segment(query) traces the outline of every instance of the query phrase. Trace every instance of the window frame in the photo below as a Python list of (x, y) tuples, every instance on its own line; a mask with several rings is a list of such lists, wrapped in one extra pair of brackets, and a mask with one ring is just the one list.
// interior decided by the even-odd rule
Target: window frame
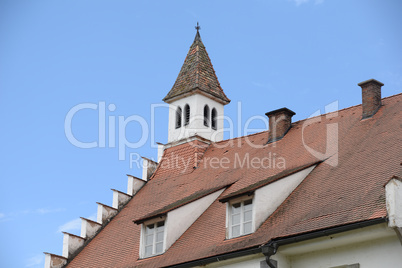
[[(255, 222), (254, 215), (255, 206), (254, 201), (254, 196), (244, 196), (231, 200), (227, 203), (227, 219), (226, 223), (227, 231), (227, 239), (230, 239), (239, 237), (251, 234), (255, 231), (254, 228), (254, 220)], [(236, 216), (232, 213), (233, 211), (233, 206), (240, 203), (240, 222), (237, 224), (233, 224), (233, 220), (232, 216)], [(234, 236), (232, 227), (236, 226), (239, 225), (240, 227), (239, 235)], [(246, 211), (250, 211), (251, 215), (251, 220), (247, 221), (244, 220), (244, 216)], [(244, 227), (246, 223), (247, 223), (251, 224), (251, 228), (250, 232), (245, 233)], [(251, 201), (251, 209), (245, 211), (245, 207), (244, 203), (250, 201)]]
[(211, 127), (213, 130), (217, 130), (217, 126), (218, 128), (217, 124), (218, 124), (217, 120), (218, 114), (216, 108), (213, 108), (211, 111)]
[(175, 129), (181, 128), (182, 124), (182, 114), (183, 114), (182, 110), (180, 106), (179, 105), (176, 109), (175, 114), (176, 118), (175, 119)]
[(182, 125), (187, 126), (190, 124), (191, 112), (190, 106), (189, 104), (185, 104), (184, 109), (183, 118), (184, 116), (184, 124)]
[[(167, 224), (166, 217), (161, 217), (163, 218), (156, 218), (142, 223), (141, 228), (141, 239), (140, 254), (141, 258), (149, 258), (155, 256), (160, 255), (164, 253), (166, 249), (166, 230)], [(147, 243), (146, 245), (147, 240), (146, 237), (147, 239), (146, 229), (148, 225), (153, 225), (153, 239), (152, 244), (148, 245)], [(157, 231), (157, 227), (156, 225), (161, 222), (163, 222), (163, 227), (164, 225), (162, 237), (163, 235), (163, 237), (162, 241), (156, 241), (158, 232)], [(150, 255), (146, 255), (146, 247), (152, 245), (152, 254)], [(160, 243), (162, 243), (162, 251), (157, 253), (156, 249), (156, 245)]]
[(210, 109), (208, 105), (206, 104), (204, 107), (203, 113), (204, 117), (204, 125), (205, 127), (209, 127), (210, 125)]

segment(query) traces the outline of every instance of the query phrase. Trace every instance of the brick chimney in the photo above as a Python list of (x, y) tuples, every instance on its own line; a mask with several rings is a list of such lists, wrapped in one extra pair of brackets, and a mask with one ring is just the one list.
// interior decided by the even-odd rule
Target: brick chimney
[(381, 106), (381, 88), (384, 84), (374, 79), (369, 79), (358, 84), (362, 89), (362, 107), (363, 111), (362, 115), (362, 119), (369, 118), (373, 116), (378, 110)]
[(266, 115), (269, 119), (269, 136), (268, 143), (274, 142), (279, 140), (283, 138), (289, 130), (291, 127), (291, 119), (294, 114), (295, 116), (295, 112), (292, 111), (287, 108), (282, 108), (269, 112), (267, 112)]

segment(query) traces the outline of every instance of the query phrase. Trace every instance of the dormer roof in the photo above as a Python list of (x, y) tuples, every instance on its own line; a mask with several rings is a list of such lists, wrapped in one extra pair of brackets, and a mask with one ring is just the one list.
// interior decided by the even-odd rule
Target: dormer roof
[(175, 100), (197, 92), (205, 95), (223, 104), (227, 104), (231, 101), (225, 94), (221, 87), (205, 47), (202, 41), (198, 28), (194, 41), (190, 48), (177, 78), (172, 88), (162, 101), (169, 103)]

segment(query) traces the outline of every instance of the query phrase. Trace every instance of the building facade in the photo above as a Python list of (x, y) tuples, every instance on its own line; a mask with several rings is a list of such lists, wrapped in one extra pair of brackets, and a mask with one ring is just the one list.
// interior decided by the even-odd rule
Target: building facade
[(283, 108), (268, 112), (269, 129), (259, 133), (223, 141), (224, 106), (230, 103), (219, 82), (198, 30), (174, 85), (163, 100), (169, 105), (168, 143), (159, 145), (158, 162), (145, 158), (142, 179), (129, 175), (127, 192), (113, 190), (113, 206), (98, 203), (97, 222), (82, 218), (81, 236), (64, 233), (63, 256), (47, 253), (45, 267), (254, 267), (300, 268), (309, 267), (341, 268), (402, 267), (402, 243), (401, 115), (402, 94), (381, 98), (382, 83), (374, 79), (360, 83), (363, 104), (292, 123), (293, 110)]

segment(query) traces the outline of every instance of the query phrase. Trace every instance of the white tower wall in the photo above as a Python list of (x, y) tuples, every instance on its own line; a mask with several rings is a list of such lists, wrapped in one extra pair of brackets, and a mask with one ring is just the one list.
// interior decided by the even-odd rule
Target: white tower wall
[[(169, 112), (168, 143), (173, 142), (193, 136), (196, 134), (204, 138), (215, 142), (223, 140), (223, 125), (224, 105), (201, 94), (194, 94), (169, 103)], [(179, 106), (182, 110), (182, 123), (180, 128), (176, 128), (176, 111)], [(213, 107), (217, 112), (217, 125), (216, 130), (211, 128), (211, 116)], [(187, 126), (183, 125), (185, 121), (184, 108), (187, 103), (190, 107), (190, 121)], [(204, 106), (209, 105), (209, 115), (210, 121), (208, 127), (204, 126)]]

